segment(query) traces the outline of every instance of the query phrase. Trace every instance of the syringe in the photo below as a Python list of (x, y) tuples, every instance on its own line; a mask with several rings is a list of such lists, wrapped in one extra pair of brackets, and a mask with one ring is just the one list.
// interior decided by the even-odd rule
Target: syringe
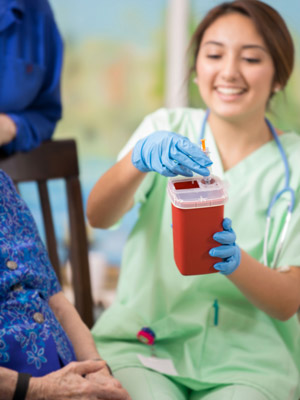
[[(208, 158), (210, 153), (208, 147), (206, 147), (205, 139), (201, 139), (201, 144), (202, 150)], [(210, 175), (205, 177), (203, 177), (203, 180), (205, 184), (209, 184), (213, 182), (210, 181), (212, 180)], [(211, 166), (209, 166), (208, 169), (210, 174), (211, 174)]]

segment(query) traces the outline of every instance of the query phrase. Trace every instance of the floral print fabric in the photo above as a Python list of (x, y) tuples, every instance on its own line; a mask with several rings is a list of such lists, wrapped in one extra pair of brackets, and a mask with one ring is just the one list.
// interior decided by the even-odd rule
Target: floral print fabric
[(41, 240), (33, 218), (27, 206), (17, 193), (11, 179), (0, 169), (0, 366), (16, 370), (20, 372), (28, 372), (35, 376), (40, 376), (57, 369), (75, 359), (73, 348), (66, 334), (48, 304), (49, 298), (61, 290), (61, 288), (50, 262), (44, 245)]

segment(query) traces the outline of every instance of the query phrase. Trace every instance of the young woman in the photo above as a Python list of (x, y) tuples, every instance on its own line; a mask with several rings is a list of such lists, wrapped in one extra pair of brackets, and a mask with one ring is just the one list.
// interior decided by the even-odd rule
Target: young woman
[[(192, 39), (195, 80), (209, 111), (190, 109), (158, 110), (144, 120), (120, 155), (120, 160), (98, 180), (89, 197), (87, 212), (91, 226), (106, 228), (113, 224), (137, 202), (141, 203), (138, 219), (125, 248), (116, 302), (103, 316), (93, 329), (94, 338), (119, 379), (133, 399), (246, 400), (299, 400), (300, 334), (297, 313), (300, 303), (300, 231), (300, 171), (297, 166), (300, 152), (300, 136), (293, 132), (285, 133), (273, 127), (264, 117), (273, 94), (284, 89), (293, 68), (294, 50), (292, 40), (284, 22), (275, 10), (261, 1), (251, 0), (238, 0), (219, 5), (210, 11), (197, 28)], [(214, 267), (221, 273), (186, 277), (179, 274), (174, 262), (171, 223), (171, 205), (166, 193), (167, 177), (179, 174), (189, 176), (194, 172), (207, 175), (210, 161), (198, 148), (200, 136), (206, 139), (211, 152), (214, 173), (229, 183), (229, 200), (225, 207), (224, 231), (214, 234), (217, 247), (210, 250), (209, 255), (224, 259)], [(153, 346), (137, 341), (137, 333), (144, 327), (144, 336)], [(266, 219), (268, 213), (272, 217), (270, 227), (265, 235)], [(282, 233), (287, 228), (286, 236), (280, 252)], [(285, 223), (291, 212), (292, 216), (287, 227)], [(152, 347), (156, 356), (150, 358)]]

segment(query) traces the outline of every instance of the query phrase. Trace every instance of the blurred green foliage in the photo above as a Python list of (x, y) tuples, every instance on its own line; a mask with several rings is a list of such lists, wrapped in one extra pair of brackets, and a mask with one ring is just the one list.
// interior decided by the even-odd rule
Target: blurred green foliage
[[(104, 38), (94, 37), (79, 42), (71, 38), (65, 37), (65, 52), (62, 85), (62, 93), (64, 108), (64, 114), (55, 133), (55, 138), (62, 138), (71, 137), (76, 139), (80, 157), (97, 157), (114, 159), (124, 145), (145, 116), (164, 105), (166, 78), (166, 52), (167, 46), (166, 23), (166, 9), (161, 16), (161, 22), (152, 34), (151, 43), (148, 48), (141, 48), (133, 43), (129, 43), (121, 40), (115, 41)], [(268, 116), (277, 127), (284, 130), (294, 130), (300, 133), (300, 120), (299, 116), (300, 102), (300, 61), (297, 57), (294, 72), (285, 91), (277, 94), (271, 102), (271, 111)], [(188, 88), (188, 106), (205, 108), (205, 106), (193, 81), (193, 75), (187, 80)], [(188, 27), (190, 38), (198, 23), (192, 12)], [(299, 38), (294, 35), (296, 45), (295, 49), (299, 49)]]

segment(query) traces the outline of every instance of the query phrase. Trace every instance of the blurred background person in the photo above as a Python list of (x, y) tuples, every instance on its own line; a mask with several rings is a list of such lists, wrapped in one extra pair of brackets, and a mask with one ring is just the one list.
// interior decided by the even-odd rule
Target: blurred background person
[(1, 59), (0, 64), (1, 84), (0, 107), (0, 152), (5, 155), (20, 151), (28, 151), (36, 147), (43, 141), (52, 138), (57, 122), (61, 117), (62, 113), (60, 90), (60, 83), (63, 55), (63, 42), (55, 22), (53, 13), (47, 0), (0, 0), (0, 53)]

